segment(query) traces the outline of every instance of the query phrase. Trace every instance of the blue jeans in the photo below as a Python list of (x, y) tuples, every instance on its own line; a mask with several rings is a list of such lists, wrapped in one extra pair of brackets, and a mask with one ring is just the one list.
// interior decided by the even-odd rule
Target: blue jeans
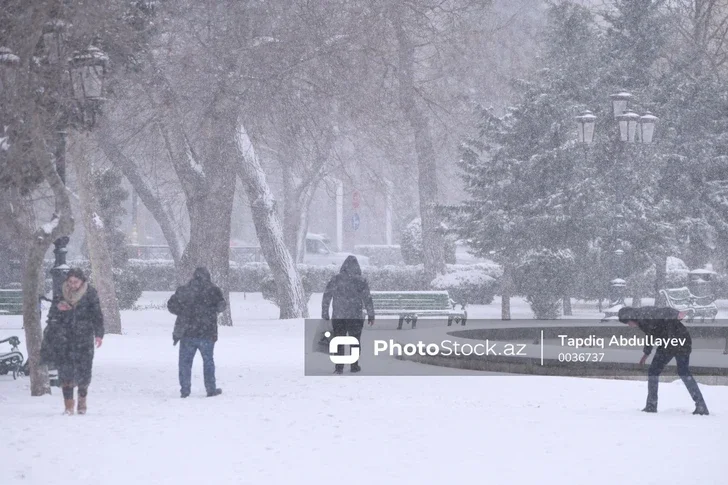
[(677, 365), (677, 373), (683, 382), (696, 405), (704, 405), (705, 403), (701, 392), (696, 382), (689, 369), (689, 354), (685, 355), (675, 355), (658, 349), (648, 370), (648, 391), (647, 404), (656, 406), (658, 401), (658, 389), (659, 377), (664, 368), (674, 357)]
[(208, 393), (215, 392), (216, 386), (214, 356), (214, 349), (215, 343), (212, 339), (192, 338), (183, 338), (180, 340), (179, 357), (179, 380), (182, 394), (189, 395), (191, 391), (191, 374), (193, 362), (198, 349), (203, 358), (203, 374), (205, 387)]

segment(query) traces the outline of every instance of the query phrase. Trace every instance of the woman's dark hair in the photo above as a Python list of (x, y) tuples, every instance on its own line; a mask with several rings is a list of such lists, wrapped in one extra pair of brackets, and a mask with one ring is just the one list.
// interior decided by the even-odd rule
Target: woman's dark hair
[(66, 280), (67, 280), (72, 277), (78, 278), (80, 280), (86, 283), (87, 279), (87, 278), (83, 271), (79, 268), (72, 268), (70, 269), (69, 269), (66, 275)]

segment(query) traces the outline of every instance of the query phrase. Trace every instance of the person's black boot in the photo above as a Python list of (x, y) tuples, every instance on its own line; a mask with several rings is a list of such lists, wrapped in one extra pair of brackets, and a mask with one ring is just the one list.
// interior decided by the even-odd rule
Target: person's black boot
[(207, 393), (207, 397), (213, 397), (222, 394), (222, 389), (218, 388), (210, 392), (209, 390)]
[(651, 413), (656, 413), (657, 411), (657, 405), (653, 403), (648, 403), (642, 411), (644, 412)]
[(353, 363), (355, 364), (351, 364), (350, 372), (353, 373), (357, 373), (361, 371), (361, 368), (358, 363)]
[(709, 415), (709, 412), (705, 403), (698, 403), (694, 412), (693, 411), (693, 415)]

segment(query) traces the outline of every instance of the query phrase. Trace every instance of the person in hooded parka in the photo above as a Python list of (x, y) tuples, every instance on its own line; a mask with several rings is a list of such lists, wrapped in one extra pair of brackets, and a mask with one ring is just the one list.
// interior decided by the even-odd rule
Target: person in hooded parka
[[(350, 335), (360, 341), (364, 323), (364, 309), (366, 309), (369, 325), (374, 324), (375, 316), (373, 303), (368, 282), (362, 275), (361, 269), (356, 257), (350, 254), (342, 265), (339, 273), (334, 276), (328, 283), (323, 294), (322, 305), (322, 319), (327, 320), (331, 317), (334, 337)], [(362, 371), (357, 361), (351, 365), (351, 372), (354, 373)], [(335, 374), (343, 374), (344, 364), (335, 364)], [(329, 317), (329, 309), (331, 305), (333, 311)], [(343, 353), (343, 349), (339, 349), (339, 354)]]

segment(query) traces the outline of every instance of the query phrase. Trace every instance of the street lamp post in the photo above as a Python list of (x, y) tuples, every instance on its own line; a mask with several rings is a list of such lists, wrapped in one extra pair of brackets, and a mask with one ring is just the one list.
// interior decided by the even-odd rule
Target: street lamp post
[[(655, 127), (658, 118), (648, 111), (641, 116), (627, 108), (633, 97), (629, 92), (620, 92), (610, 96), (614, 119), (618, 122), (620, 141), (630, 143), (652, 144)], [(624, 304), (624, 294), (626, 287), (626, 283), (622, 276), (622, 260), (625, 252), (620, 248), (616, 248), (615, 252), (617, 276), (610, 281), (610, 307), (606, 309), (604, 320), (615, 318), (618, 311)], [(585, 111), (576, 117), (578, 128), (578, 140), (588, 146), (593, 143), (593, 139), (596, 116), (590, 111)]]
[[(104, 80), (108, 58), (99, 48), (92, 45), (84, 50), (75, 52), (64, 63), (66, 23), (55, 18), (45, 24), (43, 30), (43, 41), (45, 57), (50, 65), (62, 71), (62, 78), (68, 77), (71, 94), (76, 103), (75, 108), (63, 107), (56, 131), (57, 137), (54, 154), (57, 173), (63, 184), (66, 185), (66, 142), (69, 128), (91, 129), (95, 124), (97, 114), (101, 106)], [(69, 237), (65, 236), (54, 241), (54, 265), (51, 271), (53, 286), (53, 301), (62, 296), (62, 285), (69, 268), (66, 260)], [(67, 84), (61, 80), (61, 89)]]

